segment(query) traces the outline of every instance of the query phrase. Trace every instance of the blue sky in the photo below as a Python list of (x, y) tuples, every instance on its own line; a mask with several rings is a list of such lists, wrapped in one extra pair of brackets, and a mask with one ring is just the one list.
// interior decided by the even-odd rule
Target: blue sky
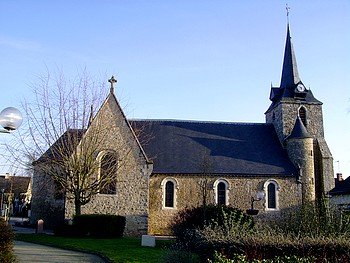
[[(234, 1), (172, 0), (124, 1), (120, 0), (48, 1), (0, 0), (0, 71), (1, 83), (0, 110), (10, 105), (19, 107), (24, 98), (29, 99), (33, 96), (29, 84), (36, 81), (36, 76), (45, 73), (46, 68), (53, 71), (58, 67), (68, 76), (73, 76), (84, 67), (94, 76), (108, 79), (113, 73), (118, 79), (116, 92), (129, 118), (175, 119), (250, 122), (264, 122), (264, 114), (270, 103), (268, 98), (271, 84), (279, 86), (286, 32), (286, 20), (285, 1)], [(289, 1), (291, 33), (298, 63), (299, 73), (304, 84), (313, 91), (315, 97), (323, 102), (325, 134), (334, 159), (345, 176), (350, 176), (350, 87), (350, 32), (350, 0), (323, 1)], [(6, 168), (0, 166), (0, 173), (6, 172)], [(6, 141), (6, 135), (1, 135), (2, 142)], [(335, 172), (339, 170), (335, 161)]]

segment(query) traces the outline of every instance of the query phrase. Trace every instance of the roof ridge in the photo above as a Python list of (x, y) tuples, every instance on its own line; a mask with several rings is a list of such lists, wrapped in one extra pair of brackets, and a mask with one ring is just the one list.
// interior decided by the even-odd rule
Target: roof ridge
[(245, 125), (249, 126), (250, 125), (254, 125), (269, 126), (272, 124), (268, 123), (258, 123), (242, 122), (238, 122), (220, 121), (213, 121), (195, 120), (189, 120), (171, 119), (143, 119), (131, 118), (133, 119), (128, 119), (128, 121), (138, 121), (161, 122), (165, 122), (184, 123), (193, 123), (212, 124), (228, 124)]

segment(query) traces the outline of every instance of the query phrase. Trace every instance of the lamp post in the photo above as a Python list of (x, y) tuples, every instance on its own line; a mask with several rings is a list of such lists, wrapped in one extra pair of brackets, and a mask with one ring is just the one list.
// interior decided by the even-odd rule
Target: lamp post
[(1, 189), (1, 197), (0, 210), (0, 214), (1, 212), (0, 216), (3, 216), (3, 205), (4, 195), (5, 189)]
[(251, 196), (251, 208), (246, 210), (246, 213), (249, 215), (256, 215), (260, 212), (258, 211), (260, 210), (254, 209), (254, 202), (258, 201), (262, 201), (260, 200), (264, 199), (265, 195), (264, 191), (259, 191), (256, 196), (256, 198), (253, 196)]
[[(8, 107), (4, 109), (3, 109), (0, 114), (0, 124), (3, 128), (0, 128), (0, 133), (10, 133), (15, 130), (19, 128), (22, 123), (23, 120), (21, 112), (17, 109), (13, 107)], [(8, 206), (3, 213), (4, 207), (4, 196), (5, 189), (2, 189), (1, 207), (0, 212), (1, 210), (1, 216), (5, 215), (5, 221), (7, 221), (8, 209), (10, 208)], [(12, 193), (12, 188), (11, 191)]]
[(3, 128), (4, 129), (0, 129), (0, 133), (9, 133), (12, 131), (16, 130), (22, 124), (23, 118), (21, 112), (17, 109), (13, 107), (8, 107), (4, 109), (3, 109), (0, 114), (0, 124)]

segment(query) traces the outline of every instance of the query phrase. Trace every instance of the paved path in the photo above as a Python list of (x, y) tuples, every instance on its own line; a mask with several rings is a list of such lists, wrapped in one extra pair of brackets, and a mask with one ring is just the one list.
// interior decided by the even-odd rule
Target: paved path
[(43, 262), (52, 263), (79, 263), (77, 262), (86, 263), (106, 263), (103, 259), (95, 255), (85, 253), (66, 250), (30, 243), (19, 241), (15, 241), (14, 249), (14, 253), (20, 263), (30, 262), (31, 263)]

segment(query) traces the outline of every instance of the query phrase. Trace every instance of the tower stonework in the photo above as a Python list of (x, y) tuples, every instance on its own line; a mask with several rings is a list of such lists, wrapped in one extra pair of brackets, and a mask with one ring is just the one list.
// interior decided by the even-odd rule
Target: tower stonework
[(266, 112), (266, 123), (272, 123), (274, 126), (281, 143), (283, 143), (287, 136), (289, 136), (294, 126), (296, 117), (299, 113), (300, 108), (303, 107), (306, 109), (306, 119), (307, 125), (305, 125), (309, 134), (316, 138), (324, 138), (323, 118), (322, 109), (322, 104), (310, 104), (303, 101), (283, 101), (285, 102), (280, 102), (272, 109)]
[[(271, 87), (270, 98), (272, 102), (265, 114), (266, 122), (273, 124), (281, 144), (288, 152), (290, 159), (299, 170), (302, 183), (309, 185), (301, 188), (309, 189), (309, 194), (303, 193), (307, 200), (313, 197), (320, 198), (326, 193), (334, 187), (333, 163), (333, 159), (324, 137), (324, 132), (322, 106), (323, 103), (315, 98), (311, 90), (305, 87), (299, 76), (296, 59), (291, 39), (289, 25), (288, 23), (281, 82), (279, 87)], [(299, 120), (307, 133), (307, 138), (290, 138)], [(307, 176), (313, 183), (313, 187), (309, 182), (305, 181)], [(312, 176), (311, 169), (313, 170)]]
[(315, 177), (314, 154), (314, 139), (308, 133), (299, 116), (298, 116), (295, 122), (294, 128), (290, 134), (286, 139), (286, 147), (288, 154), (294, 165), (298, 168), (299, 172), (299, 177), (298, 181), (302, 184), (302, 200), (303, 204), (315, 201), (316, 192), (315, 185)]

